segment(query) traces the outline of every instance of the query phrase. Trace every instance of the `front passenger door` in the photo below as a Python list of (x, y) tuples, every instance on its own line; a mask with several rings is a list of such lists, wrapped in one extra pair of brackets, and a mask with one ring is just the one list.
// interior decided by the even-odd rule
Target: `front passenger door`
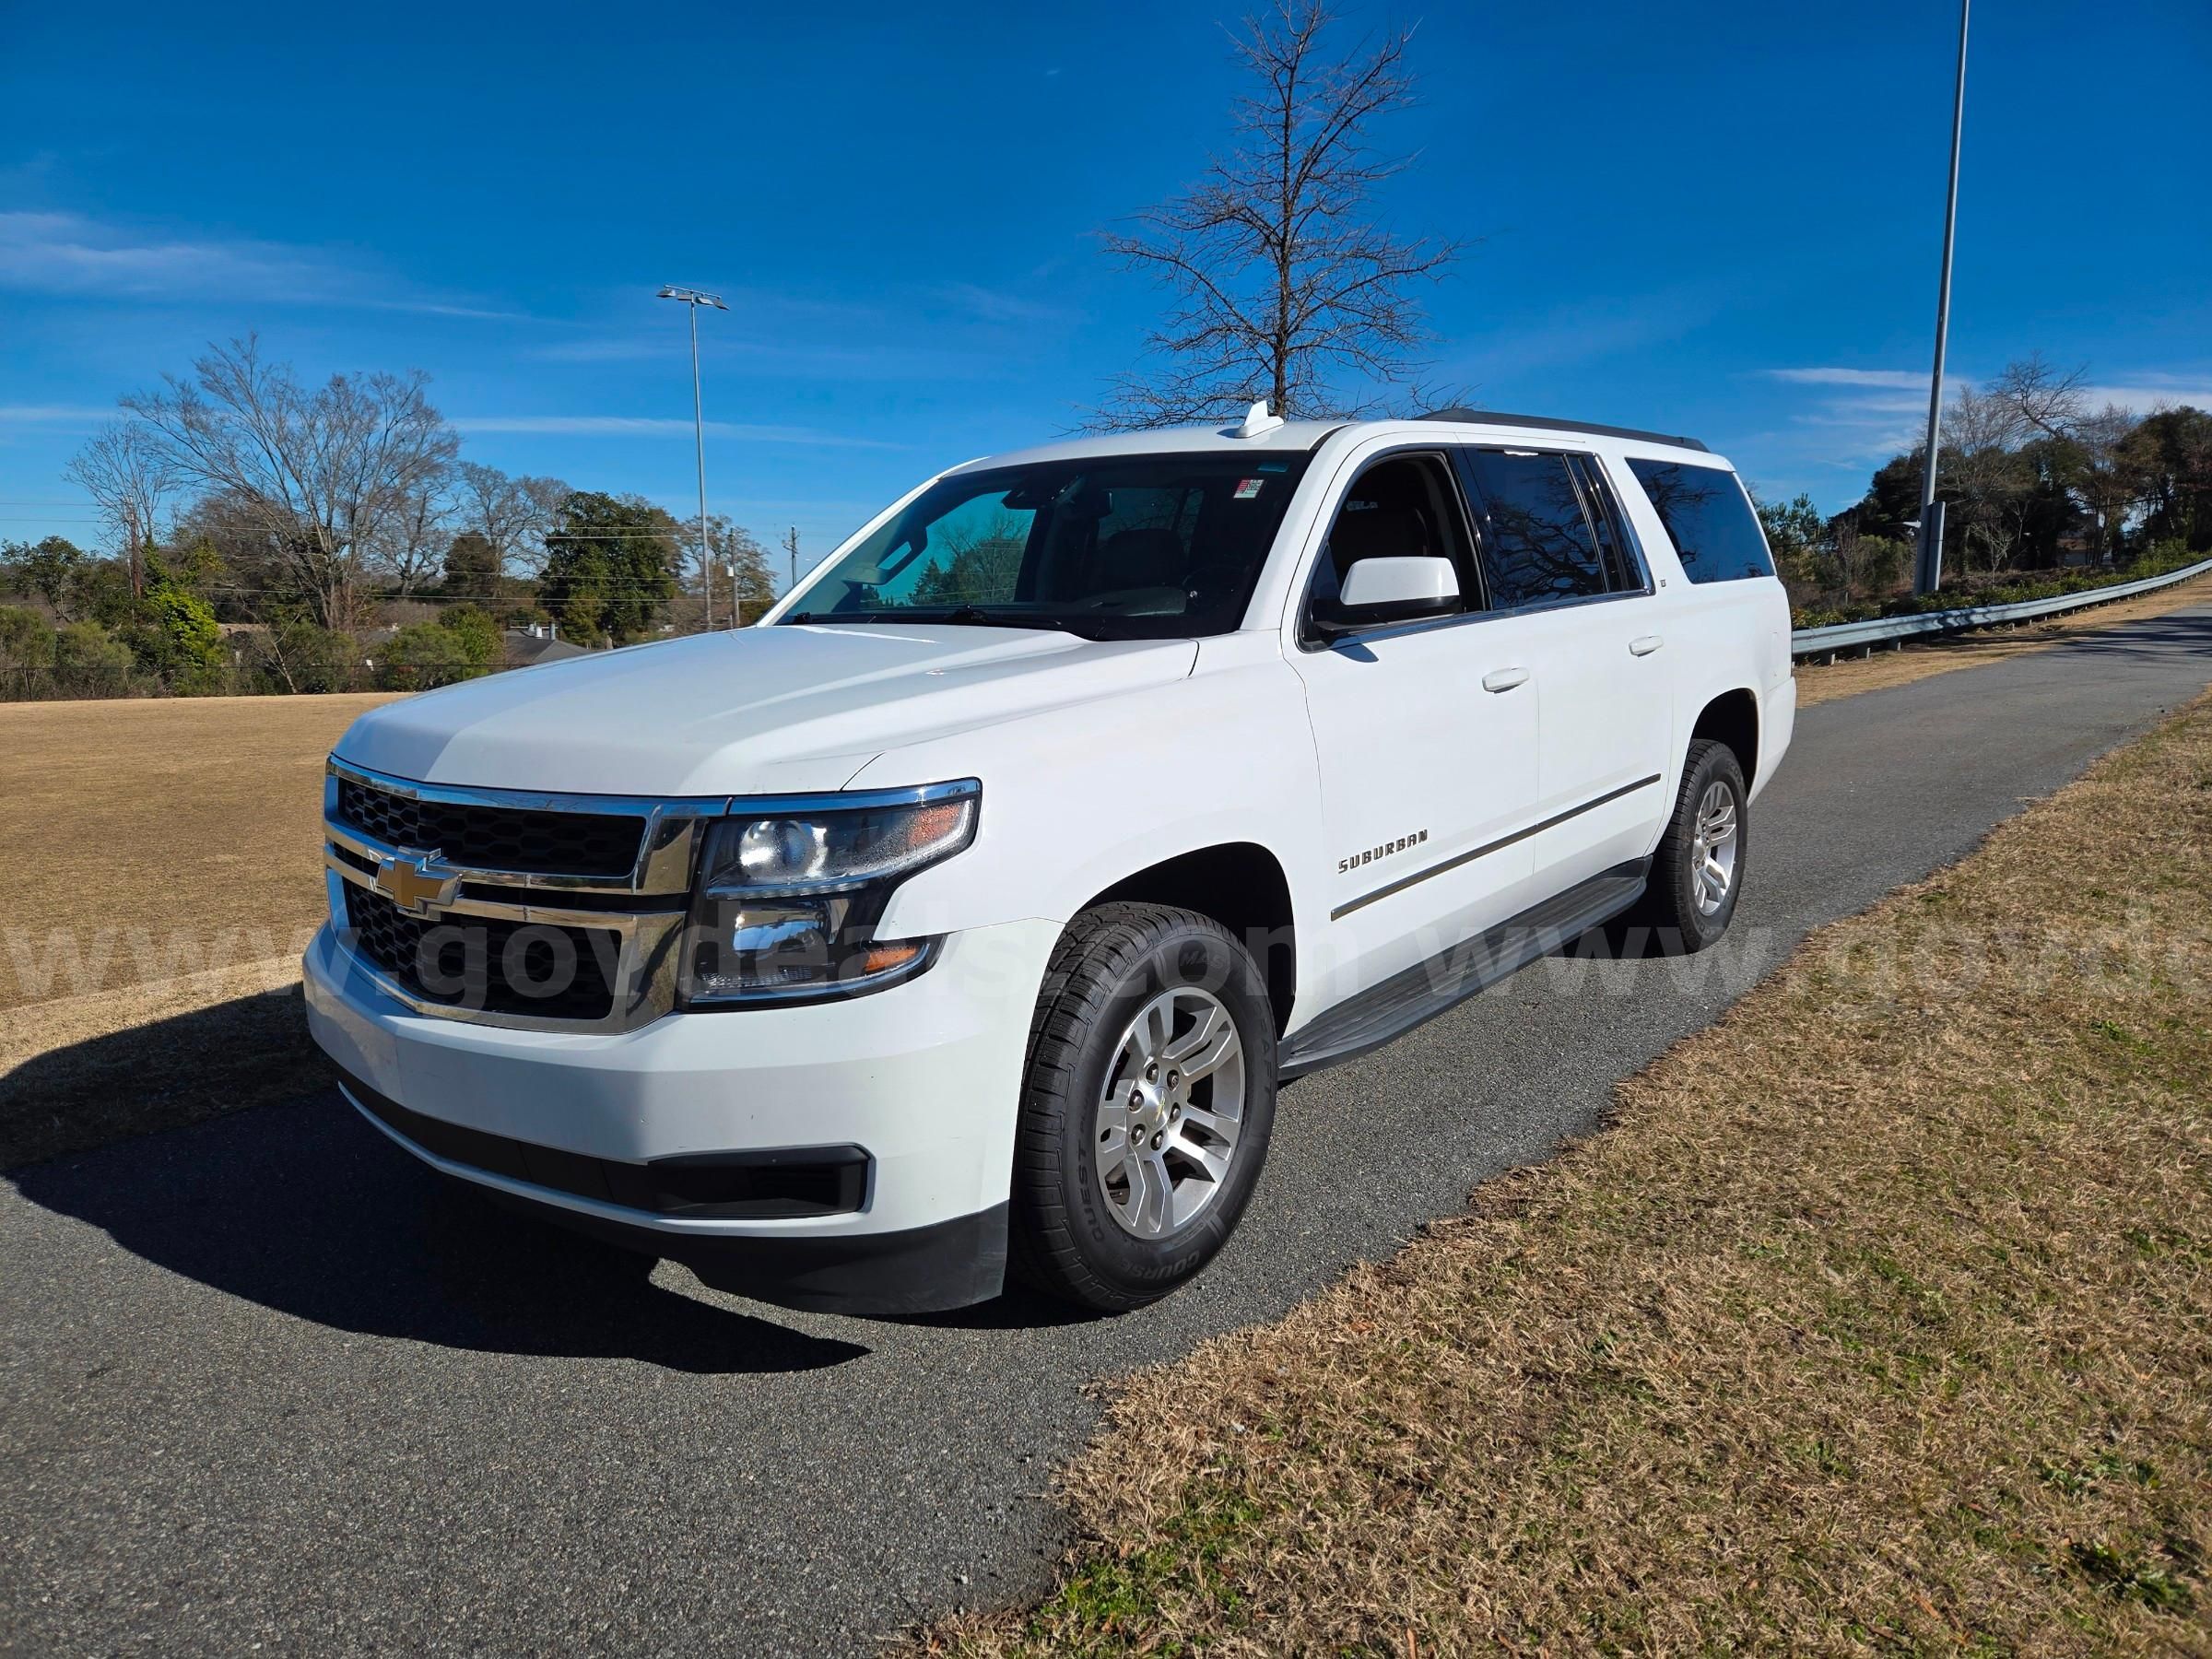
[[(1299, 618), (1291, 664), (1303, 680), (1318, 762), (1329, 855), (1328, 1003), (1341, 1000), (1511, 917), (1522, 906), (1533, 859), (1527, 842), (1510, 840), (1524, 825), (1537, 782), (1537, 694), (1507, 626), (1488, 618), (1470, 551), (1462, 495), (1445, 455), (1400, 453), (1368, 463), (1341, 497)], [(1310, 627), (1314, 599), (1334, 596), (1344, 571), (1364, 556), (1449, 557), (1461, 571), (1461, 615), (1333, 637), (1317, 636)]]

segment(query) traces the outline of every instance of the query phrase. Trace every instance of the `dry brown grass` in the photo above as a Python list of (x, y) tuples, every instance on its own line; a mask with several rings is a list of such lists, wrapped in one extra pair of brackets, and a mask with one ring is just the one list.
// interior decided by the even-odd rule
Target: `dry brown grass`
[(1953, 671), (1978, 666), (2044, 648), (2076, 635), (2123, 623), (2158, 617), (2204, 603), (2212, 594), (2212, 573), (2134, 599), (2120, 601), (2016, 630), (1985, 631), (1820, 665), (1800, 665), (1796, 672), (1800, 708)]
[(1823, 932), (1715, 1028), (1688, 1041), (1622, 1088), (1615, 1124), (1559, 1159), (1483, 1188), (1472, 1210), (1271, 1326), (1224, 1338), (1132, 1382), (1064, 1487), (1088, 1538), (1041, 1609), (939, 1626), (927, 1643), (978, 1654), (1050, 1650), (1427, 1653), (1734, 1651), (2212, 1652), (2212, 698), (2000, 830), (1966, 863)]
[(0, 924), (0, 1008), (190, 973), (218, 964), (297, 954), (299, 929), (311, 926), (323, 909), (323, 759), (355, 716), (392, 698), (361, 697), (217, 697), (92, 703), (0, 703), (0, 856), (13, 874)]
[[(0, 704), (0, 1167), (228, 1110), (298, 1084), (304, 1072), (297, 1013), (263, 994), (298, 983), (298, 955), (323, 914), (320, 819), (323, 759), (348, 724), (384, 695)], [(130, 1028), (146, 1028), (135, 1041), (111, 1040)]]
[(296, 955), (300, 930), (312, 927), (323, 908), (320, 822), (323, 761), (347, 724), (384, 695), (0, 703), (0, 858), (10, 872), (0, 924), (0, 1008), (171, 978), (217, 966)]

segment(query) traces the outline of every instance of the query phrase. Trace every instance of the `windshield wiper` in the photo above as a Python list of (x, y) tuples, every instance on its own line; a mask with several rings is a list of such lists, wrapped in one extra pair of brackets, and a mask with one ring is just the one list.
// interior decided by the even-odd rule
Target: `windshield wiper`
[(888, 624), (905, 626), (926, 626), (933, 623), (1017, 628), (1071, 632), (1088, 639), (1097, 637), (1065, 618), (1046, 613), (987, 608), (968, 603), (939, 610), (933, 606), (895, 606), (850, 611), (794, 612), (779, 620), (784, 624)]
[(1069, 623), (1061, 618), (1040, 612), (988, 610), (969, 603), (952, 608), (941, 620), (955, 624), (1014, 627), (1071, 631)]

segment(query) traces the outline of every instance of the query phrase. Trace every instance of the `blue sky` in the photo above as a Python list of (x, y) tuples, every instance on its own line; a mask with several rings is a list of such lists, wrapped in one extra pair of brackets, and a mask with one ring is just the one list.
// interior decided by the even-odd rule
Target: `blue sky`
[[(421, 367), (477, 460), (659, 499), (682, 513), (695, 492), (683, 311), (652, 298), (664, 281), (718, 289), (733, 310), (703, 318), (711, 503), (772, 541), (795, 523), (809, 561), (887, 498), (944, 464), (1053, 436), (1077, 422), (1135, 353), (1158, 298), (1097, 252), (1097, 231), (1193, 180), (1222, 136), (1234, 79), (1216, 8), (1184, 4), (837, 7), (0, 7), (0, 539), (95, 532), (60, 469), (120, 394), (184, 369), (204, 342), (252, 330), (302, 373)], [(1730, 454), (1759, 487), (1841, 508), (1915, 428), (1929, 360), (1956, 13), (1944, 4), (1511, 6), (1348, 6), (1352, 29), (1414, 18), (1424, 101), (1382, 135), (1419, 159), (1383, 204), (1399, 228), (1469, 239), (1461, 266), (1430, 294), (1436, 370), (1486, 406), (1694, 432)], [(2212, 401), (2212, 207), (2202, 100), (2212, 77), (2212, 11), (2199, 0), (2011, 1), (1979, 11), (1971, 51), (1951, 370), (1976, 379), (2036, 348), (2130, 402)]]

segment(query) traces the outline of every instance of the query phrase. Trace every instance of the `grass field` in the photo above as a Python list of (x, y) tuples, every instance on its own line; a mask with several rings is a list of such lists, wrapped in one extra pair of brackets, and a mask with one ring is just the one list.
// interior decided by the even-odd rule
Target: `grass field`
[(924, 1638), (933, 1651), (1445, 1653), (1605, 1652), (2212, 1653), (2212, 697), (1995, 833), (1966, 862), (1824, 931), (1722, 1020), (1623, 1086), (1612, 1125), (1562, 1157), (1478, 1190), (1471, 1210), (1273, 1325), (1224, 1338), (1132, 1382), (1063, 1485), (1088, 1537), (1041, 1608), (942, 1626)]
[(324, 912), (320, 826), (323, 761), (348, 723), (389, 697), (367, 695), (0, 704), (0, 865), (9, 876), (0, 904), (0, 1167), (269, 1099), (304, 1076), (296, 998), (261, 995), (297, 984), (299, 953)]

